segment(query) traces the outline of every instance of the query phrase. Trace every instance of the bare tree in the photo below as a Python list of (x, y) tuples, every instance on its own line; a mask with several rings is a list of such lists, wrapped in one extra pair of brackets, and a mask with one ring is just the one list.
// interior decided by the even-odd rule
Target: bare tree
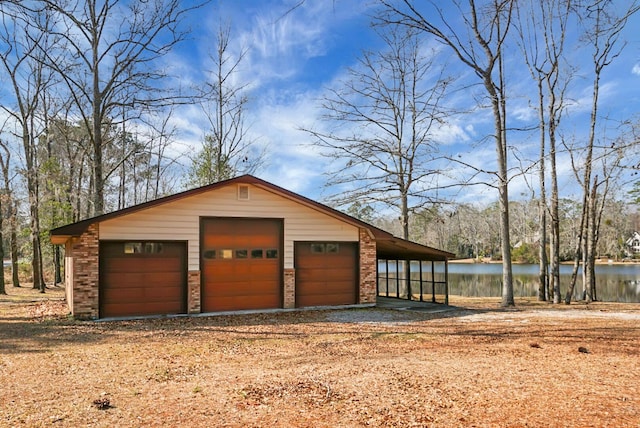
[(52, 52), (47, 56), (47, 65), (55, 70), (65, 83), (78, 115), (90, 138), (92, 162), (93, 214), (102, 214), (105, 207), (105, 166), (104, 151), (109, 142), (103, 136), (113, 124), (118, 112), (124, 107), (133, 111), (138, 107), (150, 107), (175, 102), (175, 98), (168, 94), (168, 89), (159, 85), (167, 77), (159, 68), (153, 69), (152, 64), (167, 53), (178, 43), (184, 39), (186, 33), (181, 30), (181, 21), (187, 12), (199, 7), (202, 3), (185, 6), (180, 0), (89, 0), (81, 2), (49, 0), (41, 0), (43, 11), (53, 12), (60, 22), (50, 32), (65, 42), (54, 51), (65, 55), (57, 59)]
[(173, 180), (170, 175), (173, 166), (177, 164), (179, 160), (168, 155), (167, 150), (174, 140), (176, 129), (169, 125), (169, 121), (172, 116), (172, 109), (170, 109), (165, 116), (157, 122), (147, 122), (150, 134), (146, 137), (150, 140), (150, 166), (152, 171), (147, 182), (147, 189), (152, 188), (146, 192), (146, 199), (154, 199), (172, 192), (176, 189), (174, 183), (178, 180)]
[(17, 204), (13, 192), (13, 178), (11, 174), (12, 165), (11, 156), (11, 150), (5, 141), (0, 140), (0, 146), (2, 153), (0, 156), (0, 168), (2, 173), (4, 188), (3, 202), (4, 212), (0, 211), (0, 215), (6, 217), (9, 221), (9, 232), (10, 252), (12, 271), (12, 283), (14, 287), (21, 287), (19, 278), (18, 257), (18, 235), (17, 231), (18, 225), (18, 213)]
[(0, 55), (0, 62), (10, 82), (14, 104), (13, 106), (2, 105), (3, 110), (17, 123), (16, 133), (22, 144), (25, 165), (24, 172), (27, 185), (31, 226), (32, 262), (33, 287), (45, 293), (45, 286), (43, 272), (40, 233), (39, 204), (38, 141), (42, 128), (38, 115), (43, 94), (52, 83), (51, 75), (44, 66), (42, 59), (52, 40), (48, 37), (47, 30), (52, 24), (49, 14), (40, 14), (10, 3), (3, 3), (2, 24), (0, 38), (5, 50)]
[(70, 222), (78, 221), (84, 216), (82, 207), (90, 205), (88, 199), (90, 198), (88, 185), (90, 172), (89, 155), (91, 150), (88, 136), (84, 127), (74, 122), (71, 111), (66, 107), (58, 110), (58, 115), (49, 121), (46, 137), (52, 151), (52, 167), (49, 171), (49, 180), (55, 183), (58, 199), (58, 205), (69, 213), (58, 219), (58, 223), (54, 227)]
[[(577, 177), (582, 189), (583, 195), (582, 199), (583, 203), (580, 233), (570, 285), (565, 297), (565, 303), (570, 303), (575, 285), (579, 265), (582, 258), (583, 266), (583, 276), (584, 296), (587, 301), (594, 300), (596, 282), (595, 273), (595, 263), (599, 224), (601, 216), (599, 209), (601, 205), (598, 201), (598, 176), (593, 177), (594, 161), (594, 149), (596, 149), (600, 84), (603, 71), (619, 56), (624, 46), (624, 42), (620, 41), (620, 36), (630, 17), (640, 9), (636, 2), (619, 12), (617, 5), (607, 0), (597, 0), (580, 4), (580, 17), (585, 27), (584, 38), (587, 46), (592, 49), (592, 58), (593, 74), (591, 108), (588, 137), (579, 163), (584, 166), (582, 175)], [(574, 160), (574, 171), (577, 164)], [(607, 183), (607, 177), (602, 182)]]
[(118, 146), (120, 162), (114, 165), (108, 174), (109, 176), (119, 170), (118, 201), (119, 209), (131, 205), (158, 198), (175, 190), (177, 180), (171, 177), (172, 167), (176, 165), (179, 160), (167, 155), (167, 150), (174, 141), (175, 128), (170, 127), (172, 108), (169, 108), (164, 116), (158, 117), (152, 115), (142, 121), (145, 126), (138, 126), (132, 133), (126, 130), (126, 120), (121, 123), (122, 128), (117, 137), (120, 141)]
[[(455, 0), (449, 9), (454, 10), (453, 14), (447, 12), (435, 2), (430, 2), (420, 10), (409, 0), (394, 2), (390, 0), (380, 0), (383, 9), (380, 15), (380, 22), (387, 25), (398, 25), (418, 29), (432, 36), (450, 49), (462, 64), (472, 70), (482, 84), (491, 105), (494, 133), (491, 137), (495, 143), (497, 158), (497, 170), (493, 174), (497, 182), (495, 186), (498, 191), (500, 208), (501, 246), (503, 262), (503, 275), (502, 306), (514, 306), (509, 219), (508, 173), (507, 116), (507, 107), (503, 51), (507, 35), (510, 31), (514, 4), (514, 0), (492, 0), (478, 6), (474, 0), (469, 0), (464, 8), (461, 1)], [(462, 18), (464, 27), (456, 29), (452, 22)]]
[[(521, 46), (525, 60), (536, 86), (538, 99), (537, 105), (540, 141), (539, 170), (540, 201), (539, 208), (539, 266), (539, 277), (538, 300), (546, 300), (550, 295), (548, 291), (552, 291), (554, 304), (561, 301), (559, 268), (560, 262), (560, 229), (557, 160), (557, 134), (565, 103), (564, 99), (571, 75), (571, 68), (564, 60), (565, 42), (572, 4), (571, 0), (542, 0), (522, 3), (519, 9), (519, 32)], [(547, 257), (547, 209), (551, 220), (550, 271), (550, 279), (548, 273), (549, 269)], [(551, 205), (547, 208), (546, 171), (546, 162), (550, 164)], [(548, 154), (546, 145), (547, 135), (549, 143)]]
[(402, 32), (394, 30), (380, 33), (385, 45), (385, 52), (364, 52), (357, 67), (349, 69), (349, 78), (337, 89), (331, 89), (322, 101), (323, 119), (328, 125), (329, 131), (303, 129), (314, 137), (315, 144), (325, 150), (325, 154), (339, 163), (336, 171), (331, 171), (328, 185), (336, 185), (341, 188), (350, 187), (330, 198), (335, 205), (342, 206), (358, 201), (366, 205), (383, 203), (399, 211), (403, 238), (409, 239), (409, 214), (435, 198), (433, 191), (439, 170), (434, 162), (439, 156), (435, 136), (435, 128), (444, 124), (446, 113), (441, 101), (451, 81), (442, 77), (444, 65), (437, 66), (439, 60), (434, 53), (424, 51), (415, 30)]
[(210, 72), (211, 79), (206, 83), (205, 91), (202, 95), (202, 107), (210, 128), (204, 137), (203, 146), (193, 157), (188, 179), (189, 186), (200, 186), (227, 179), (239, 174), (255, 172), (265, 160), (265, 153), (257, 149), (257, 144), (247, 135), (248, 128), (245, 122), (245, 112), (249, 99), (247, 95), (247, 84), (238, 82), (239, 69), (247, 53), (245, 48), (234, 54), (230, 45), (230, 25), (221, 23), (218, 27), (215, 50), (210, 56), (214, 67)]
[[(0, 270), (0, 295), (7, 295), (5, 284), (4, 265), (5, 248), (4, 244), (3, 227), (5, 215), (4, 214), (3, 205), (8, 199), (9, 190), (5, 188), (2, 195), (0, 195), (0, 262), (2, 262), (2, 267)], [(9, 165), (9, 154), (6, 150), (5, 153), (0, 152), (0, 166), (4, 170), (5, 165)], [(5, 145), (0, 141), (0, 146), (5, 150)]]

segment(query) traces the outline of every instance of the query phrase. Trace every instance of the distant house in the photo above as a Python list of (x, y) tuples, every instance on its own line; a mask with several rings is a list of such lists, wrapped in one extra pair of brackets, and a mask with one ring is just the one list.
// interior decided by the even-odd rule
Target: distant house
[[(436, 263), (446, 263), (454, 254), (401, 239), (375, 227), (324, 205), (249, 175), (184, 192), (57, 228), (51, 231), (51, 242), (65, 245), (65, 277), (67, 302), (72, 315), (82, 318), (100, 318), (202, 313), (226, 311), (344, 305), (375, 305), (379, 284), (384, 284), (384, 296), (392, 295), (398, 287), (398, 281), (378, 278), (377, 266), (383, 261), (389, 271), (389, 261), (421, 261)], [(431, 292), (435, 300), (436, 287), (431, 280)], [(420, 295), (424, 294), (420, 279)]]
[(640, 254), (640, 235), (637, 231), (633, 233), (633, 234), (626, 242), (627, 255), (631, 255)]

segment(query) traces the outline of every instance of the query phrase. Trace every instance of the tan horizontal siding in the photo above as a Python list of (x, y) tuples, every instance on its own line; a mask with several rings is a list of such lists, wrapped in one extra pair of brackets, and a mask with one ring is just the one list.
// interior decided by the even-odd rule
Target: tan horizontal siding
[(188, 241), (188, 270), (199, 270), (199, 217), (237, 217), (284, 218), (284, 268), (293, 268), (293, 241), (358, 241), (358, 228), (298, 203), (255, 186), (250, 186), (250, 201), (241, 201), (237, 199), (237, 185), (232, 185), (210, 192), (193, 196), (106, 221), (100, 224), (100, 240), (169, 240)]

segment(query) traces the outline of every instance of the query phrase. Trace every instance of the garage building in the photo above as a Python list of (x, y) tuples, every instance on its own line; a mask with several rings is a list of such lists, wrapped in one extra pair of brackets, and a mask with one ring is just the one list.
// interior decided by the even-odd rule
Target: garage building
[(374, 305), (378, 294), (377, 263), (381, 251), (385, 258), (445, 261), (452, 254), (396, 238), (386, 232), (331, 208), (250, 175), (236, 178), (180, 193), (54, 229), (50, 232), (52, 243), (65, 246), (65, 281), (67, 302), (73, 316), (88, 319), (134, 317), (152, 315), (192, 314), (228, 311), (346, 305)]

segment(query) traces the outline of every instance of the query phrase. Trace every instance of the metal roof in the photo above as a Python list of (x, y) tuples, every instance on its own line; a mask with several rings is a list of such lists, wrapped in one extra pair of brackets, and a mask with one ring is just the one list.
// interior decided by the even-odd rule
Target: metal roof
[(377, 245), (377, 258), (389, 260), (402, 260), (445, 261), (454, 257), (454, 254), (410, 241), (395, 237), (385, 239), (379, 239), (376, 241)]

